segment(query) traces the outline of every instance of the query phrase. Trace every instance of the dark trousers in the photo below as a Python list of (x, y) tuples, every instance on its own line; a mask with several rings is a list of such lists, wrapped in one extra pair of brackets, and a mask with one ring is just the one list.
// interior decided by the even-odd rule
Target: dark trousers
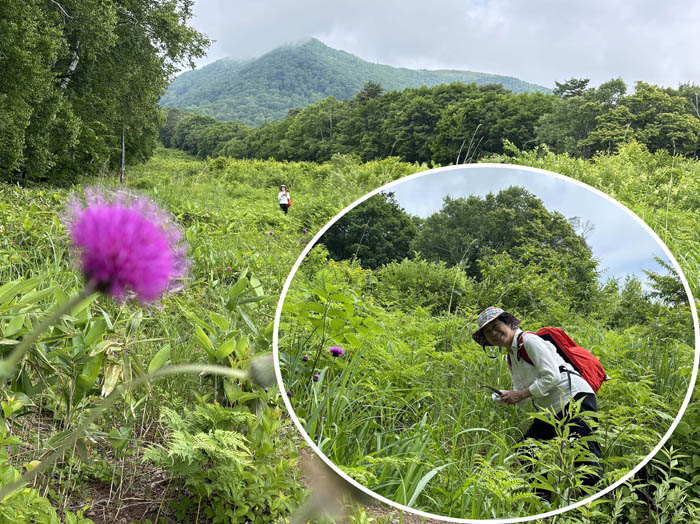
[(284, 203), (280, 203), (280, 207), (285, 214), (289, 213), (288, 212), (289, 205)]
[[(591, 465), (597, 473), (587, 475), (584, 481), (585, 485), (593, 486), (602, 480), (602, 471), (599, 460), (602, 460), (602, 452), (598, 443), (594, 440), (589, 440), (587, 444), (590, 452), (598, 459), (584, 462), (576, 463), (576, 465)], [(556, 436), (556, 431), (553, 425), (539, 419), (535, 419), (524, 435), (523, 440), (530, 438), (541, 440), (550, 440)], [(571, 427), (571, 434), (581, 437), (590, 436), (594, 432), (581, 416), (564, 422)], [(582, 399), (580, 412), (597, 412), (597, 405), (595, 393), (580, 393), (574, 396), (574, 400)], [(567, 419), (568, 404), (563, 410), (555, 415), (558, 420)]]

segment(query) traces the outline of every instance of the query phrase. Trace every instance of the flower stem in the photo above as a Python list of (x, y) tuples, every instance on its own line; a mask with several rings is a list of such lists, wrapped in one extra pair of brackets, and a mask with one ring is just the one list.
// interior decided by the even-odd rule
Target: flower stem
[(212, 374), (243, 380), (251, 379), (248, 370), (233, 369), (221, 366), (212, 365), (184, 364), (186, 365), (167, 366), (148, 374), (141, 375), (130, 382), (122, 384), (114, 389), (99, 406), (92, 409), (90, 413), (74, 431), (69, 435), (39, 464), (34, 468), (26, 472), (15, 481), (0, 488), (0, 502), (10, 493), (32, 480), (62, 455), (64, 451), (72, 446), (86, 432), (87, 428), (129, 390), (158, 377), (187, 373)]
[(83, 290), (65, 304), (59, 307), (47, 317), (30, 333), (24, 337), (20, 343), (16, 346), (8, 357), (0, 362), (0, 379), (12, 377), (18, 364), (30, 348), (37, 340), (41, 334), (54, 324), (64, 315), (89, 296), (95, 291), (94, 285), (88, 283)]

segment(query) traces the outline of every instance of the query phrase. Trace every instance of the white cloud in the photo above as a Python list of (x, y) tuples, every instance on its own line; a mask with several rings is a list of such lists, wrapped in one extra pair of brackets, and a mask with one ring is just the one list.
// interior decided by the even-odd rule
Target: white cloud
[(631, 86), (637, 79), (673, 88), (682, 82), (700, 80), (700, 64), (694, 55), (700, 41), (700, 3), (694, 0), (658, 1), (591, 0), (587, 2), (562, 2), (558, 0), (443, 0), (403, 2), (358, 0), (343, 2), (326, 2), (319, 0), (300, 0), (296, 2), (248, 0), (233, 2), (221, 0), (199, 0), (195, 5), (194, 26), (216, 40), (205, 63), (227, 56), (254, 57), (285, 43), (313, 35), (331, 46), (350, 52), (370, 61), (412, 68), (453, 68), (509, 75), (550, 87), (571, 77), (588, 77), (594, 85), (620, 76)]

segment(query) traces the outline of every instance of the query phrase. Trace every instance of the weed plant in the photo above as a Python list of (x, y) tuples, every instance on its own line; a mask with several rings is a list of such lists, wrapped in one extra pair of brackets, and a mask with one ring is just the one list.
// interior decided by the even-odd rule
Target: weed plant
[[(297, 413), (329, 457), (362, 483), (407, 504), (462, 516), (516, 515), (537, 512), (575, 497), (555, 481), (553, 502), (542, 501), (522, 479), (523, 464), (513, 452), (528, 422), (522, 410), (494, 407), (484, 390), (471, 389), (472, 378), (500, 388), (510, 384), (502, 361), (490, 359), (467, 339), (472, 327), (462, 321), (474, 317), (480, 304), (471, 297), (492, 301), (491, 290), (457, 279), (445, 268), (384, 268), (396, 272), (395, 288), (353, 264), (332, 264), (320, 249), (311, 250), (286, 304), (281, 335), (281, 362)], [(351, 156), (339, 156), (324, 164), (225, 159), (197, 160), (175, 151), (159, 150), (153, 160), (127, 171), (127, 186), (149, 195), (174, 214), (184, 229), (193, 264), (187, 287), (147, 309), (97, 298), (65, 316), (28, 354), (16, 378), (3, 384), (0, 401), (3, 431), (0, 485), (4, 485), (45, 456), (99, 404), (104, 393), (161, 365), (200, 362), (245, 367), (252, 356), (270, 351), (274, 305), (286, 277), (301, 250), (328, 220), (355, 199), (386, 182), (428, 167), (389, 160), (363, 163)], [(86, 485), (103, 487), (114, 512), (120, 498), (136, 495), (157, 511), (149, 519), (174, 519), (235, 514), (244, 523), (256, 496), (263, 515), (284, 514), (299, 499), (301, 486), (294, 471), (300, 439), (283, 413), (278, 389), (264, 390), (210, 376), (166, 377), (125, 394), (51, 469), (1, 502), (0, 513), (6, 522), (87, 522), (94, 509), (81, 495)], [(605, 452), (606, 484), (636, 464), (660, 438), (678, 405), (690, 371), (687, 313), (662, 315), (645, 326), (607, 326), (603, 318), (569, 318), (565, 304), (548, 303), (547, 315), (602, 358), (614, 376), (599, 395), (600, 418), (597, 433)], [(46, 313), (83, 285), (71, 263), (66, 237), (59, 218), (70, 189), (0, 185), (0, 352), (5, 356)], [(700, 292), (697, 216), (700, 164), (630, 144), (618, 154), (583, 161), (546, 152), (522, 153), (511, 148), (506, 155), (488, 160), (532, 165), (569, 175), (604, 190), (638, 213), (666, 242), (680, 262), (695, 294)], [(601, 500), (555, 519), (565, 522), (697, 522), (700, 508), (700, 410), (694, 401), (667, 446), (640, 475)], [(264, 466), (283, 465), (278, 472), (256, 474), (245, 499), (230, 499), (223, 491), (201, 492), (194, 484), (206, 474), (224, 474), (231, 466), (224, 455), (202, 451), (189, 470), (176, 431), (193, 439), (216, 429), (193, 426), (197, 407), (222, 409), (250, 421), (237, 425), (250, 451), (261, 450)], [(411, 308), (400, 302), (402, 290), (421, 282), (421, 272), (431, 287), (424, 303)], [(280, 183), (288, 185), (294, 203), (287, 217), (280, 212), (274, 199)], [(314, 382), (302, 355), (318, 353), (319, 380)], [(344, 356), (334, 360), (325, 351), (334, 343), (347, 349)], [(180, 491), (197, 504), (168, 505)], [(165, 479), (170, 490), (147, 491), (155, 479)], [(450, 303), (446, 284), (463, 294)], [(356, 523), (374, 520), (361, 512), (353, 516)], [(183, 420), (184, 430), (175, 423), (174, 412)], [(576, 459), (573, 447), (562, 459)], [(533, 325), (543, 318), (527, 317)]]

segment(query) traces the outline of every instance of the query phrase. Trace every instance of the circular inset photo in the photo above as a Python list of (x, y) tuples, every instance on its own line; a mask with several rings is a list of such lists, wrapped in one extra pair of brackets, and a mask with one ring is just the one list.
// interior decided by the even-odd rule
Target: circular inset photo
[(614, 199), (578, 181), (537, 169), (497, 164), (475, 164), (430, 170), (388, 184), (355, 202), (325, 226), (303, 252), (287, 280), (277, 311), (274, 342), (278, 379), (284, 400), (303, 436), (320, 456), (347, 480), (381, 500), (424, 516), (460, 521), (504, 519), (515, 522), (559, 513), (607, 493), (639, 471), (666, 442), (688, 403), (696, 375), (697, 314), (688, 284), (672, 254), (647, 225)]

